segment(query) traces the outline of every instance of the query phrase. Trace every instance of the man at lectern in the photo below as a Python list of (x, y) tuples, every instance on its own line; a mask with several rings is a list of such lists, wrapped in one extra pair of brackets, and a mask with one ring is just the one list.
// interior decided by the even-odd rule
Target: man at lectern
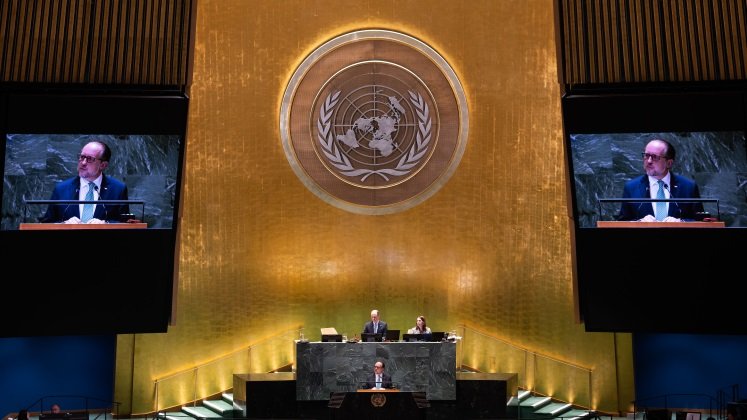
[[(626, 182), (623, 191), (623, 198), (670, 199), (679, 199), (700, 198), (699, 189), (695, 181), (671, 172), (676, 154), (675, 149), (668, 141), (660, 139), (654, 139), (647, 144), (642, 155), (645, 174)], [(618, 220), (629, 221), (637, 220), (647, 222), (657, 221), (672, 222), (677, 222), (696, 219), (696, 213), (703, 213), (702, 203), (698, 202), (675, 201), (667, 202), (637, 202), (631, 201), (622, 203)]]
[[(123, 182), (103, 174), (104, 170), (108, 167), (111, 156), (111, 150), (106, 144), (100, 141), (93, 141), (86, 144), (77, 157), (77, 166), (78, 176), (70, 178), (57, 184), (54, 189), (50, 200), (76, 200), (87, 201), (110, 200), (128, 200), (128, 194), (127, 187)], [(87, 223), (92, 224), (109, 222), (119, 222), (122, 214), (129, 214), (129, 204), (83, 204), (67, 203), (65, 204), (49, 204), (45, 215), (39, 220), (44, 223)]]
[(374, 388), (378, 389), (387, 388), (392, 388), (393, 386), (392, 380), (390, 375), (386, 374), (384, 370), (385, 366), (383, 361), (377, 361), (374, 365), (374, 369), (372, 373), (367, 377), (367, 381), (364, 387), (368, 389)]
[(371, 321), (365, 324), (362, 332), (365, 334), (367, 333), (374, 334), (381, 334), (382, 337), (386, 336), (387, 328), (387, 323), (381, 320), (380, 319), (379, 310), (375, 309), (370, 312)]

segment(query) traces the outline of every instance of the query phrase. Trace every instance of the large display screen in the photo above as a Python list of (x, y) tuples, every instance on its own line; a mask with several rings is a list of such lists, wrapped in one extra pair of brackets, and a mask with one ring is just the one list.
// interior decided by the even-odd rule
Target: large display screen
[[(614, 221), (620, 218), (621, 208), (624, 202), (615, 200), (623, 197), (623, 187), (626, 182), (645, 174), (642, 154), (647, 143), (654, 139), (661, 139), (670, 143), (676, 152), (670, 172), (696, 181), (705, 212), (713, 218), (723, 222), (726, 227), (747, 227), (747, 144), (743, 131), (722, 131), (718, 132), (686, 132), (570, 134), (570, 148), (575, 195), (574, 219), (579, 228), (596, 228), (598, 221)], [(681, 204), (672, 201), (669, 206), (677, 206)], [(675, 193), (671, 199), (677, 199)]]
[[(746, 334), (747, 328), (743, 315), (745, 298), (736, 287), (744, 276), (743, 262), (747, 244), (747, 87), (727, 86), (716, 89), (651, 86), (642, 86), (638, 89), (572, 88), (562, 99), (565, 150), (567, 155), (568, 209), (571, 233), (578, 314), (587, 331), (671, 333)], [(651, 193), (655, 186), (644, 170), (644, 162), (655, 162), (645, 147), (654, 138), (670, 143), (676, 152), (673, 160), (658, 154), (656, 162), (669, 164), (671, 186), (665, 216), (677, 215), (694, 195), (697, 187), (703, 209), (669, 223), (641, 220), (641, 215), (655, 209), (653, 201), (662, 198)], [(620, 212), (624, 205), (632, 205), (635, 212)]]
[(92, 141), (104, 142), (111, 150), (112, 156), (103, 174), (124, 182), (128, 191), (128, 200), (134, 202), (128, 206), (134, 218), (146, 224), (148, 228), (164, 228), (171, 229), (175, 227), (174, 210), (181, 139), (176, 135), (122, 135), (100, 134), (8, 134), (6, 138), (4, 165), (1, 230), (17, 230), (21, 223), (33, 223), (40, 222), (50, 204), (36, 202), (50, 199), (55, 185), (77, 175), (78, 157), (84, 145)]
[[(0, 194), (2, 199), (0, 223), (0, 263), (6, 270), (0, 291), (15, 308), (4, 315), (0, 328), (0, 337), (55, 335), (112, 334), (166, 332), (171, 321), (178, 258), (177, 245), (182, 172), (186, 141), (188, 98), (178, 93), (83, 92), (72, 90), (50, 90), (23, 86), (0, 91), (0, 163), (3, 179)], [(85, 162), (102, 168), (107, 181), (96, 185), (94, 223), (62, 223), (70, 212), (86, 220), (86, 206), (80, 203), (82, 184), (79, 180), (79, 164), (85, 169)], [(105, 143), (112, 152), (108, 163), (83, 151), (84, 146), (93, 141)], [(51, 219), (45, 214), (52, 205), (62, 217)], [(119, 208), (126, 200), (129, 209)]]

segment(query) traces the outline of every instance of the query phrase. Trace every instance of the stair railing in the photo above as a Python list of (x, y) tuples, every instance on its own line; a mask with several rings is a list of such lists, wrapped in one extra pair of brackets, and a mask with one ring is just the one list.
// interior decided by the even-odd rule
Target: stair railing
[(199, 401), (205, 398), (233, 388), (233, 373), (265, 373), (283, 366), (295, 364), (295, 341), (303, 331), (303, 327), (297, 327), (266, 338), (242, 348), (184, 370), (154, 379), (154, 390), (155, 394), (153, 412), (158, 412), (167, 408), (191, 404), (195, 407)]
[(698, 402), (693, 406), (693, 397), (698, 400), (706, 401), (707, 405), (708, 418), (716, 418), (721, 419), (725, 410), (725, 405), (722, 406), (717, 397), (705, 394), (689, 393), (673, 393), (649, 397), (641, 398), (632, 401), (634, 413), (638, 413), (642, 408), (646, 413), (650, 409), (661, 409), (669, 411), (676, 402), (673, 405), (672, 401), (680, 401), (678, 409), (685, 409), (690, 406), (697, 407), (696, 410), (707, 409)]
[[(52, 405), (57, 404), (61, 406), (61, 410), (66, 413), (74, 413), (78, 414), (85, 413), (85, 418), (90, 418), (90, 415), (96, 413), (95, 419), (101, 419), (107, 420), (119, 415), (120, 402), (106, 400), (94, 397), (71, 395), (50, 395), (41, 397), (26, 408), (30, 413), (37, 412), (40, 414), (46, 414), (45, 410), (51, 409)], [(73, 418), (77, 416), (72, 415), (66, 417)]]
[(458, 330), (461, 338), (457, 352), (457, 367), (486, 372), (518, 373), (518, 387), (539, 394), (558, 399), (577, 406), (590, 408), (594, 400), (593, 389), (593, 370), (583, 366), (539, 353), (464, 325), (459, 325)]

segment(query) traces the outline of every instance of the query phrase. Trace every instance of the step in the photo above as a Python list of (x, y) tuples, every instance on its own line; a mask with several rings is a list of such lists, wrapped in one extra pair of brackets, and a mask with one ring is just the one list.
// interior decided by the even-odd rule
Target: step
[(233, 393), (229, 392), (224, 392), (221, 397), (222, 399), (223, 400), (230, 404), (233, 404)]
[(536, 410), (552, 402), (552, 399), (549, 397), (542, 397), (537, 396), (533, 397), (529, 397), (525, 399), (520, 401), (520, 407), (531, 408)]
[(156, 417), (156, 418), (164, 420), (190, 420), (194, 418), (188, 414), (180, 411), (181, 412), (159, 412)]
[(588, 410), (572, 409), (562, 414), (562, 418), (568, 420), (580, 420), (588, 418), (592, 416), (593, 412)]
[(219, 419), (223, 417), (218, 413), (204, 406), (186, 406), (182, 408), (182, 412), (187, 413), (188, 415), (197, 419)]
[(202, 402), (203, 406), (208, 408), (222, 417), (232, 417), (234, 413), (233, 403), (229, 403), (224, 400), (220, 399), (221, 400), (205, 400)]
[(520, 401), (524, 401), (525, 400), (531, 396), (531, 392), (529, 391), (523, 390), (519, 390), (518, 395), (516, 396), (512, 396), (507, 403), (508, 406), (517, 406)]
[(552, 403), (552, 399), (549, 397), (545, 397), (533, 396), (519, 402), (521, 403), (515, 408), (518, 409), (518, 415), (523, 418), (533, 418), (531, 417), (541, 418), (545, 419), (551, 416), (548, 414), (537, 414), (536, 411), (542, 408), (551, 403)]
[(552, 402), (554, 403), (549, 403), (534, 411), (535, 414), (540, 415), (546, 415), (550, 417), (557, 417), (568, 411), (572, 408), (572, 405), (567, 403), (562, 403)]

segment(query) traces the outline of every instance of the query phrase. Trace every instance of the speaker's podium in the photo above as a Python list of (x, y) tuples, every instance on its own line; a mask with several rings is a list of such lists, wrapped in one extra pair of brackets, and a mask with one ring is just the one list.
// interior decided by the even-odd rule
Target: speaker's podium
[(139, 222), (137, 223), (113, 223), (91, 224), (86, 224), (82, 223), (78, 224), (50, 223), (20, 223), (19, 230), (110, 230), (114, 229), (118, 230), (125, 229), (146, 229), (148, 224)]
[(361, 389), (356, 392), (334, 392), (330, 394), (329, 406), (331, 419), (348, 419), (352, 418), (361, 419), (426, 419), (426, 409), (429, 405), (424, 392), (414, 392), (400, 391), (396, 389), (374, 389)]

